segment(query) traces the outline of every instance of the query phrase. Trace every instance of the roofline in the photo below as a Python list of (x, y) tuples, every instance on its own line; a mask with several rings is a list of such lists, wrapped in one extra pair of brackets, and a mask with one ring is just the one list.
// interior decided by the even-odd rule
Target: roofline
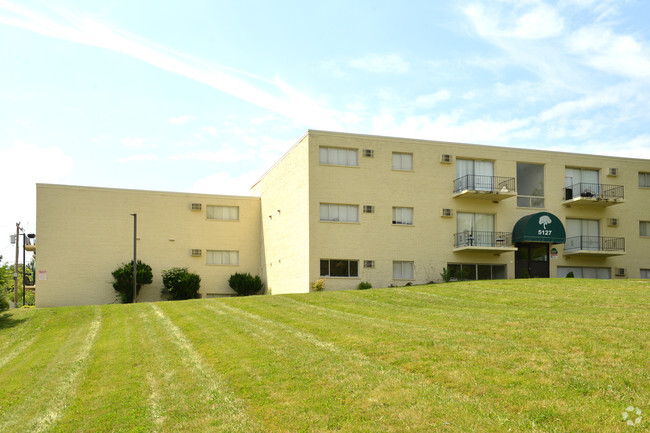
[(266, 176), (269, 173), (284, 159), (288, 156), (288, 154), (304, 140), (312, 131), (308, 129), (281, 157), (268, 169), (264, 173), (250, 188), (251, 190), (257, 186)]

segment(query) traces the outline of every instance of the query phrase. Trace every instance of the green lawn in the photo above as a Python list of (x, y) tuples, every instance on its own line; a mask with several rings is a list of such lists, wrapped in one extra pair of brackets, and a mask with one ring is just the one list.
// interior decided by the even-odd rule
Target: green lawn
[[(369, 290), (143, 304), (19, 310), (0, 313), (0, 432), (473, 432), (630, 432), (647, 429), (650, 424), (650, 283), (636, 280), (618, 281), (567, 279), (456, 283)], [(629, 405), (642, 410), (640, 425), (629, 427), (621, 415)]]

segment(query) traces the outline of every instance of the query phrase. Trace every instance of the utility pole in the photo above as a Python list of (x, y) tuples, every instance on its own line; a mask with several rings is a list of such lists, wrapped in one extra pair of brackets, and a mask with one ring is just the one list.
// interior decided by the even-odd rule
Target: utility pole
[(133, 303), (136, 303), (136, 299), (137, 293), (136, 289), (137, 285), (137, 265), (136, 256), (137, 226), (137, 214), (135, 213), (130, 215), (134, 216), (133, 217), (134, 226), (133, 231)]
[(18, 302), (18, 271), (19, 249), (19, 242), (20, 222), (16, 222), (16, 235), (15, 242), (16, 248), (15, 252), (15, 256), (14, 275), (13, 273), (14, 281), (14, 305), (17, 306)]

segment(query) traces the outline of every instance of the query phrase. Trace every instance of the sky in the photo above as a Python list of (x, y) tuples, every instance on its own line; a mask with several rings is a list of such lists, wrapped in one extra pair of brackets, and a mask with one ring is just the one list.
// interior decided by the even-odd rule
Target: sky
[(647, 1), (581, 0), (539, 1), (535, 0), (383, 1), (315, 1), (125, 0), (79, 1), (0, 0), (0, 182), (4, 188), (0, 213), (0, 254), (6, 262), (15, 258), (9, 239), (19, 221), (28, 233), (36, 232), (36, 182), (137, 189), (243, 195), (309, 129), (646, 158), (650, 158), (650, 5)]

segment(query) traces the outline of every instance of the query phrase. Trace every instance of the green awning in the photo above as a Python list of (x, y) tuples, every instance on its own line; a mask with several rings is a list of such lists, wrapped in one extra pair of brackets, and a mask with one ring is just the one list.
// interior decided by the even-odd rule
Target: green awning
[(565, 243), (566, 237), (565, 229), (559, 218), (552, 214), (547, 212), (541, 212), (529, 215), (521, 218), (515, 225), (513, 229), (512, 238), (512, 243), (527, 242), (549, 242), (554, 244)]

